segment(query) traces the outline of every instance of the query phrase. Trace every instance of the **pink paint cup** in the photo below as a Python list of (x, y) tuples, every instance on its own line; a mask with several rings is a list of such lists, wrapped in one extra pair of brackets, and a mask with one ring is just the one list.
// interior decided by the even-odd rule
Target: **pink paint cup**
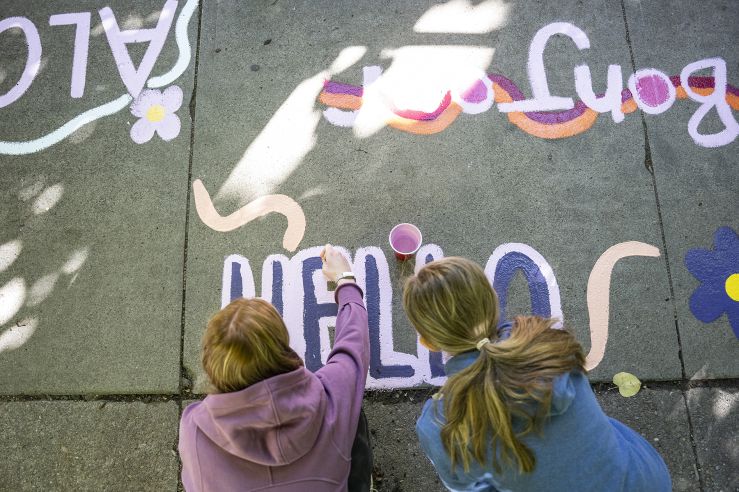
[(407, 223), (402, 223), (394, 226), (389, 235), (389, 242), (391, 247), (395, 253), (396, 258), (401, 261), (404, 261), (412, 258), (422, 245), (422, 236), (421, 232), (415, 225)]

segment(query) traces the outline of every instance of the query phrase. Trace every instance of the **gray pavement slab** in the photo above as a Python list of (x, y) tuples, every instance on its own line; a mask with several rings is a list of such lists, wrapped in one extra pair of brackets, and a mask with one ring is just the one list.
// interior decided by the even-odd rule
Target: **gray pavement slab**
[[(93, 121), (52, 147), (25, 155), (0, 155), (0, 247), (5, 247), (0, 279), (3, 301), (0, 335), (0, 394), (155, 393), (176, 393), (179, 382), (179, 352), (185, 213), (190, 132), (187, 104), (193, 88), (193, 64), (173, 83), (184, 90), (184, 101), (178, 113), (182, 131), (168, 143), (158, 136), (139, 146), (128, 133), (138, 121), (125, 101), (117, 113)], [(25, 15), (39, 30), (42, 48), (40, 72), (23, 97), (0, 110), (0, 142), (24, 142), (44, 136), (73, 119), (126, 94), (97, 11), (102, 5), (81, 7), (79, 2), (9, 2), (0, 5), (0, 18)], [(70, 97), (74, 48), (75, 26), (49, 26), (51, 15), (92, 11), (85, 88), (81, 98)], [(24, 39), (17, 28), (0, 34), (0, 94), (4, 94), (16, 83), (26, 61)], [(155, 26), (164, 2), (108, 2), (122, 29)], [(178, 59), (174, 22), (151, 75), (167, 73)], [(146, 43), (129, 45), (135, 66), (144, 55)], [(195, 39), (197, 19), (189, 27), (190, 39)], [(185, 2), (180, 2), (174, 18), (179, 17)]]
[[(388, 259), (392, 308), (394, 349), (415, 356), (415, 338), (400, 308), (401, 282), (411, 267), (394, 263), (386, 237), (394, 224), (406, 221), (418, 224), (426, 242), (441, 245), (446, 255), (463, 255), (485, 264), (495, 248), (504, 243), (525, 243), (539, 252), (550, 264), (560, 285), (564, 318), (588, 349), (590, 338), (585, 286), (594, 263), (611, 246), (628, 240), (662, 246), (652, 180), (644, 165), (643, 130), (635, 114), (616, 124), (603, 114), (589, 131), (569, 139), (547, 140), (525, 134), (495, 109), (476, 115), (462, 115), (443, 132), (432, 135), (417, 135), (386, 127), (370, 135), (355, 136), (353, 129), (334, 126), (320, 116), (326, 106), (316, 101), (328, 69), (331, 80), (360, 86), (363, 66), (381, 65), (386, 72), (402, 73), (418, 45), (428, 45), (441, 60), (455, 59), (442, 46), (462, 46), (459, 56), (480, 70), (505, 75), (529, 95), (526, 70), (529, 43), (538, 29), (557, 19), (574, 21), (590, 38), (591, 48), (580, 53), (566, 37), (553, 38), (546, 52), (546, 66), (552, 94), (575, 95), (573, 67), (584, 61), (590, 65), (598, 92), (603, 86), (608, 63), (631, 65), (620, 5), (601, 1), (586, 8), (575, 1), (544, 5), (518, 1), (503, 8), (501, 25), (486, 34), (433, 34), (413, 32), (415, 24), (429, 9), (429, 4), (378, 2), (337, 9), (333, 3), (209, 3), (203, 11), (192, 179), (201, 179), (224, 217), (265, 192), (292, 196), (303, 208), (308, 224), (299, 250), (333, 242), (354, 251), (359, 247), (378, 246)], [(610, 334), (604, 360), (591, 376), (597, 380), (609, 380), (615, 372), (626, 370), (644, 379), (670, 379), (682, 377), (664, 256), (657, 258), (626, 258), (615, 265), (610, 295)], [(286, 220), (276, 213), (227, 233), (214, 232), (200, 220), (192, 203), (188, 242), (185, 364), (203, 389), (198, 347), (207, 318), (220, 307), (224, 258), (234, 253), (248, 258), (259, 295), (263, 259), (272, 254), (294, 255), (280, 248)], [(509, 315), (531, 310), (528, 290), (519, 275), (511, 285)], [(352, 47), (358, 59), (342, 72), (334, 64), (342, 50)]]
[(178, 467), (175, 451), (178, 411), (176, 402), (146, 403), (137, 402), (63, 401), (17, 401), (0, 403), (1, 428), (0, 445), (4, 452), (0, 470), (0, 481), (4, 490), (26, 491), (31, 490), (65, 490), (88, 491), (110, 490), (151, 491), (176, 490)]
[(401, 490), (406, 491), (442, 491), (447, 490), (441, 483), (433, 467), (419, 446), (414, 424), (420, 415), (423, 404), (428, 395), (423, 392), (402, 393), (397, 392), (392, 395), (388, 394), (365, 399), (364, 408), (370, 427), (373, 451), (375, 488), (379, 491)]
[(688, 390), (687, 397), (696, 444), (697, 453), (705, 484), (705, 490), (718, 491), (731, 491), (739, 489), (739, 389), (735, 384), (721, 388), (717, 387), (695, 388)]
[(674, 491), (689, 491), (700, 490), (700, 483), (690, 436), (691, 436), (685, 401), (679, 388), (670, 389), (664, 388), (654, 389), (643, 387), (635, 397), (623, 398), (615, 388), (596, 391), (596, 395), (601, 406), (606, 414), (622, 422), (641, 434), (662, 456), (669, 469)]
[[(669, 110), (662, 114), (645, 116), (659, 196), (672, 277), (686, 376), (694, 379), (737, 377), (739, 373), (739, 341), (734, 334), (726, 314), (708, 325), (700, 321), (692, 314), (689, 302), (694, 292), (702, 284), (686, 269), (685, 258), (688, 251), (695, 249), (713, 250), (715, 230), (727, 226), (739, 231), (739, 173), (736, 142), (717, 148), (707, 148), (696, 145), (688, 132), (689, 121), (700, 105), (690, 100), (677, 100)], [(738, 56), (732, 43), (739, 35), (735, 4), (729, 1), (689, 2), (638, 2), (627, 0), (625, 5), (636, 68), (654, 67), (670, 76), (677, 75), (690, 63), (719, 56), (726, 62), (729, 84), (739, 87)], [(717, 133), (723, 128), (713, 109), (698, 127), (701, 133)], [(734, 264), (733, 268), (719, 267), (713, 276), (728, 276), (739, 271), (739, 265)], [(719, 289), (715, 298), (704, 300), (709, 304), (730, 302)], [(695, 75), (712, 75), (708, 70)]]
[[(444, 490), (428, 460), (418, 446), (414, 428), (424, 402), (431, 392), (418, 391), (406, 392), (398, 391), (391, 394), (370, 395), (365, 400), (364, 406), (372, 432), (374, 456), (378, 490), (398, 490), (407, 491)], [(690, 432), (684, 399), (679, 388), (670, 389), (660, 387), (659, 389), (643, 388), (635, 397), (627, 398), (621, 397), (616, 389), (597, 389), (596, 396), (606, 414), (622, 422), (638, 432), (654, 446), (662, 456), (670, 471), (673, 482), (673, 491), (692, 491), (701, 489), (690, 437)], [(714, 481), (705, 490), (733, 490), (726, 477), (730, 475), (736, 457), (732, 455), (732, 437), (727, 438), (722, 430), (731, 432), (731, 416), (710, 433), (711, 442), (705, 442), (704, 446), (721, 446), (721, 454), (717, 456), (704, 451), (707, 462), (702, 466), (705, 474), (706, 465), (713, 469), (719, 465), (724, 481)], [(727, 393), (714, 391), (713, 395), (720, 403), (722, 411), (730, 411), (735, 398)], [(706, 414), (705, 425), (714, 425), (715, 419)]]

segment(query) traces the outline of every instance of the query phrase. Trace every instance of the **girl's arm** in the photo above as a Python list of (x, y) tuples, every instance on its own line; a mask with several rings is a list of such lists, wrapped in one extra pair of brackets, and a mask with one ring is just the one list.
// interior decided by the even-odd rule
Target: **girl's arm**
[[(369, 342), (367, 313), (363, 300), (362, 290), (351, 280), (341, 280), (334, 294), (338, 307), (335, 338), (333, 348), (328, 357), (326, 365), (315, 373), (322, 383), (328, 399), (327, 420), (333, 430), (334, 444), (345, 457), (349, 459), (358, 424), (369, 364)], [(325, 261), (324, 272), (329, 279), (334, 280), (338, 274), (333, 270), (348, 271), (348, 262), (337, 252), (328, 246), (322, 255)]]

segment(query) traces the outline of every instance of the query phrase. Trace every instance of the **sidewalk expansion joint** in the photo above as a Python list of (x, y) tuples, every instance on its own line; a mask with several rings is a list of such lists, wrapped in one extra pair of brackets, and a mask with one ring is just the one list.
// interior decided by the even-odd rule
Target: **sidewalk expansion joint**
[[(677, 307), (675, 299), (674, 288), (669, 256), (667, 248), (664, 224), (653, 161), (651, 154), (647, 123), (643, 111), (639, 110), (640, 117), (642, 125), (644, 140), (645, 159), (644, 164), (651, 177), (662, 244), (662, 251), (664, 256), (674, 323), (678, 346), (678, 355), (683, 381), (687, 380), (678, 320)], [(687, 400), (687, 388), (681, 388), (682, 397), (685, 406), (689, 429), (690, 442), (701, 491), (705, 490), (705, 485), (700, 463), (698, 458), (697, 445), (694, 435), (694, 429)], [(626, 41), (628, 48), (633, 72), (636, 73), (636, 66), (633, 47), (630, 34), (624, 0), (621, 0), (621, 8), (625, 31)]]

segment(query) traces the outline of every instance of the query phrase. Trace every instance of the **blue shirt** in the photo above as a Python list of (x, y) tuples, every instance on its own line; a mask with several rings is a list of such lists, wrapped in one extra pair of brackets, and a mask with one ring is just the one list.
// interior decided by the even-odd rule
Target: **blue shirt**
[[(453, 470), (440, 438), (440, 431), (446, 421), (444, 417), (443, 399), (431, 399), (426, 402), (416, 427), (421, 447), (434, 466), (446, 488), (453, 491), (599, 491), (658, 492), (671, 490), (671, 480), (667, 467), (659, 454), (644, 438), (620, 422), (605, 415), (599, 405), (585, 375), (575, 372), (557, 377), (553, 383), (553, 396), (549, 419), (544, 423), (542, 435), (529, 434), (521, 439), (534, 453), (536, 460), (534, 472), (520, 475), (515, 468), (504, 468), (501, 474), (494, 472), (491, 458), (482, 466), (473, 459), (468, 473), (458, 463)], [(477, 350), (453, 356), (445, 366), (446, 373), (450, 376), (471, 365), (480, 354)], [(499, 330), (501, 338), (507, 338), (511, 326), (505, 323)], [(487, 456), (493, 456), (491, 447)]]

